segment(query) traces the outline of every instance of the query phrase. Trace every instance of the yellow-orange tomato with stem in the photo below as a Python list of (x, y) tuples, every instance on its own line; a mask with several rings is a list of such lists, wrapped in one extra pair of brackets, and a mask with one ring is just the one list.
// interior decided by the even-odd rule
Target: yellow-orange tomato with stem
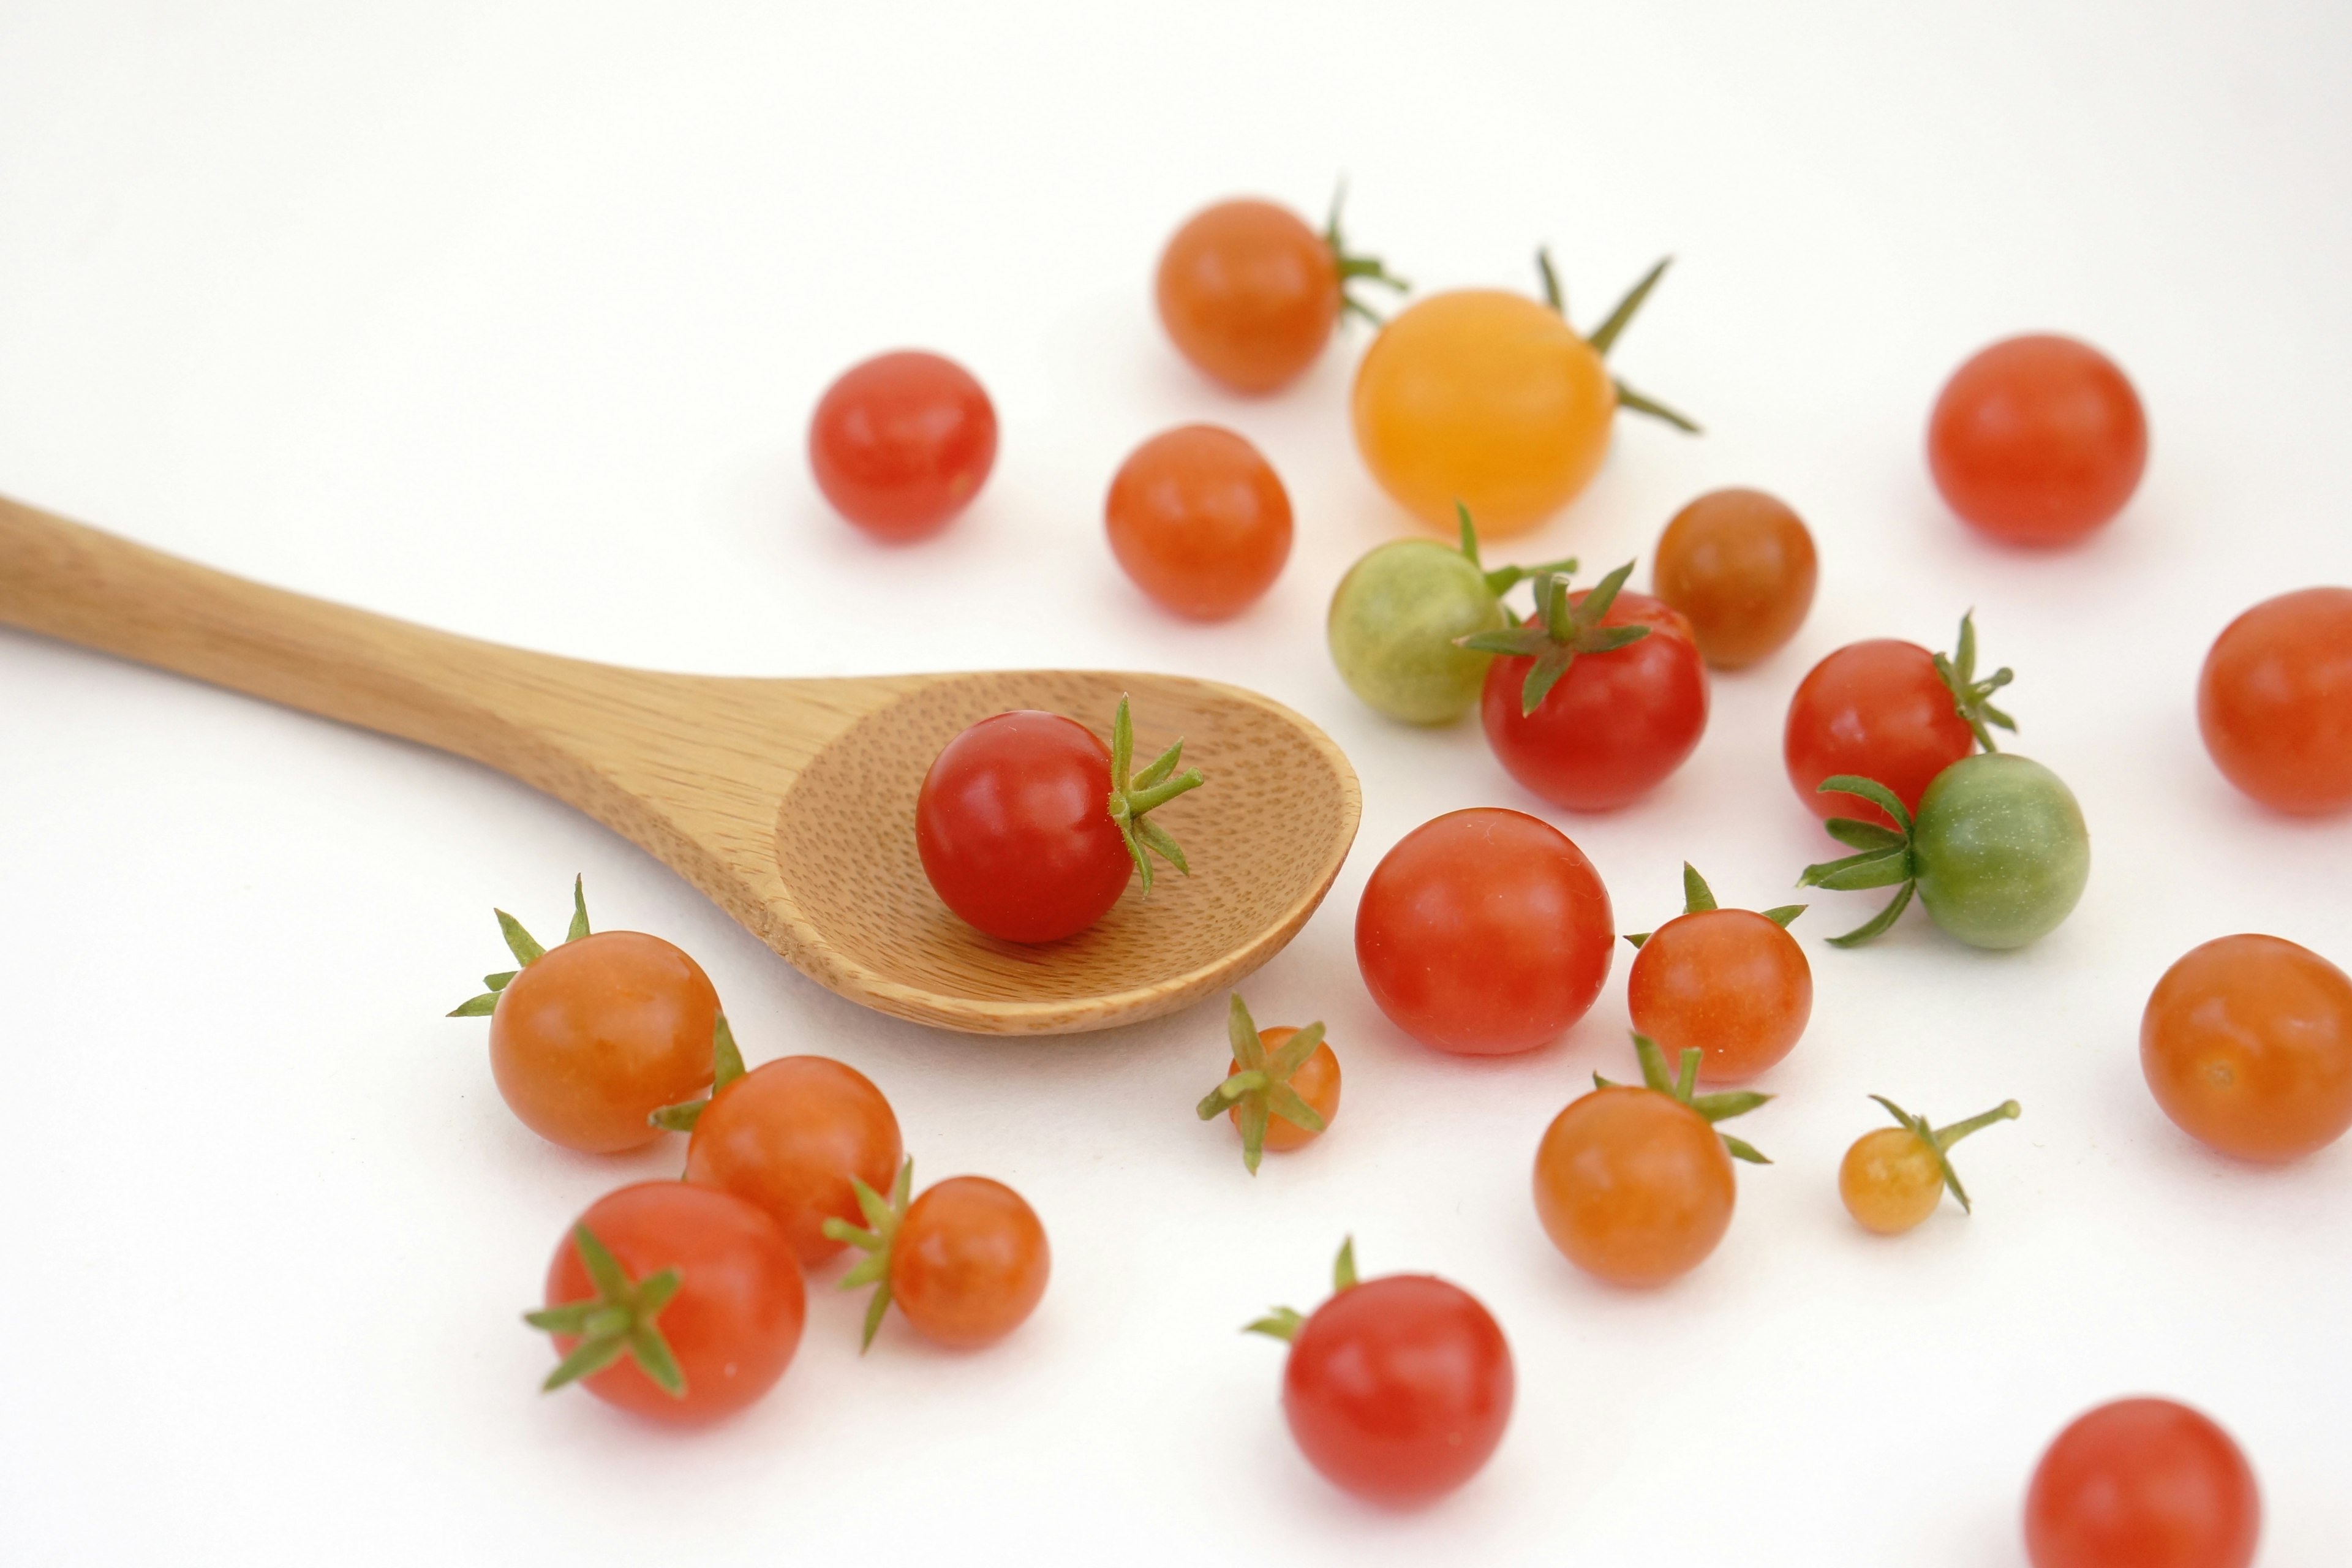
[(1756, 663), (1787, 643), (1801, 626), (1813, 597), (1819, 567), (1811, 535), (1795, 511), (1766, 491), (1736, 488), (1713, 491), (1692, 501), (1672, 519), (1658, 543), (1654, 562), (1654, 592), (1689, 618), (1699, 648), (1710, 666), (1737, 669)]
[(1245, 1167), (1255, 1175), (1265, 1149), (1285, 1152), (1302, 1147), (1326, 1130), (1339, 1109), (1341, 1086), (1340, 1067), (1318, 1021), (1302, 1028), (1278, 1027), (1258, 1030), (1239, 994), (1231, 996), (1227, 1034), (1233, 1052), (1225, 1079), (1199, 1103), (1195, 1112), (1204, 1121), (1224, 1113), (1242, 1134)]
[(2352, 978), (2316, 952), (2275, 936), (2240, 933), (2203, 943), (2172, 964), (2150, 994), (2141, 1026), (2141, 1060), (2147, 1084), (2166, 1114), (2183, 1130), (2222, 1153), (2253, 1161), (2284, 1162), (2315, 1152), (2352, 1129)]
[(1882, 1097), (1872, 1096), (1895, 1117), (1898, 1125), (1867, 1132), (1851, 1146), (1840, 1166), (1840, 1197), (1853, 1218), (1865, 1228), (1878, 1234), (1896, 1234), (1916, 1227), (1935, 1212), (1948, 1186), (1967, 1212), (1972, 1205), (1948, 1157), (1950, 1145), (1995, 1121), (2014, 1119), (2021, 1111), (2014, 1100), (1972, 1119), (1937, 1130)]
[(1702, 1052), (1699, 1080), (1712, 1082), (1751, 1078), (1784, 1058), (1801, 1037), (1810, 1016), (1812, 985), (1809, 963), (1784, 926), (1804, 910), (1797, 904), (1762, 912), (1720, 909), (1696, 869), (1685, 864), (1685, 912), (1650, 933), (1627, 938), (1638, 950), (1628, 980), (1628, 1003), (1634, 1028), (1672, 1054), (1692, 1047)]
[(1380, 485), (1404, 508), (1429, 524), (1450, 527), (1458, 503), (1468, 507), (1489, 536), (1517, 534), (1545, 520), (1586, 488), (1606, 455), (1614, 416), (1621, 405), (1656, 415), (1694, 431), (1691, 422), (1613, 380), (1603, 357), (1666, 264), (1662, 261), (1589, 339), (1575, 331), (1559, 307), (1548, 260), (1542, 262), (1550, 304), (1505, 289), (1463, 289), (1430, 296), (1402, 311), (1384, 327), (1360, 363), (1351, 395), (1351, 420), (1358, 448)]

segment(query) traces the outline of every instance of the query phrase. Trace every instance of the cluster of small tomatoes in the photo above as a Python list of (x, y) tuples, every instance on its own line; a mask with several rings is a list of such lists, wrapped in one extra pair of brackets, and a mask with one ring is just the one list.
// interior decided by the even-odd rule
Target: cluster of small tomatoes
[[(1276, 203), (1232, 200), (1197, 214), (1170, 239), (1156, 274), (1160, 321), (1187, 360), (1232, 391), (1263, 396), (1297, 379), (1351, 314), (1379, 326), (1353, 377), (1351, 429), (1368, 470), (1405, 510), (1455, 536), (1385, 543), (1353, 565), (1331, 596), (1328, 646), (1349, 689), (1397, 721), (1443, 725), (1476, 710), (1496, 758), (1532, 795), (1571, 812), (1604, 811), (1643, 796), (1688, 759), (1706, 726), (1709, 669), (1752, 665), (1791, 639), (1811, 605), (1818, 559), (1804, 521), (1774, 496), (1733, 489), (1693, 500), (1659, 538), (1649, 594), (1628, 589), (1632, 563), (1577, 589), (1574, 561), (1489, 568), (1479, 544), (1549, 518), (1592, 479), (1622, 408), (1696, 433), (1696, 423), (1615, 376), (1605, 357), (1666, 270), (1661, 261), (1588, 333), (1572, 327), (1549, 257), (1538, 254), (1541, 295), (1468, 289), (1422, 298), (1383, 323), (1350, 289), (1408, 285), (1344, 244), (1336, 210), (1321, 232)], [(946, 1183), (909, 1206), (895, 1121), (869, 1083), (841, 1064), (797, 1057), (742, 1074), (699, 971), (662, 943), (673, 1000), (537, 1001), (534, 976), (584, 940), (529, 962), (495, 999), (493, 1054), (507, 1097), (534, 1127), (583, 1148), (641, 1142), (648, 1125), (691, 1126), (688, 1182), (627, 1188), (592, 1209), (559, 1254), (541, 1323), (597, 1391), (645, 1409), (678, 1409), (661, 1342), (727, 1314), (694, 1303), (704, 1255), (668, 1237), (772, 1232), (772, 1266), (709, 1272), (729, 1290), (768, 1291), (797, 1333), (799, 1263), (852, 1241), (871, 1254), (850, 1279), (882, 1281), (867, 1331), (891, 1298), (927, 1332), (969, 1343), (1017, 1323), (1045, 1283), (1045, 1242), (1024, 1204), (989, 1183), (945, 1203)], [(1979, 677), (1972, 616), (1948, 654), (1886, 638), (1840, 647), (1806, 674), (1789, 704), (1782, 752), (1791, 786), (1848, 854), (1804, 868), (1801, 883), (1829, 890), (1895, 889), (1875, 916), (1832, 944), (1868, 942), (1917, 900), (1938, 928), (1979, 948), (2021, 947), (2064, 921), (2088, 881), (2089, 835), (2074, 795), (2051, 769), (1998, 747), (2008, 668)], [(1787, 928), (1804, 908), (1726, 909), (1687, 867), (1681, 915), (1629, 941), (1637, 1083), (1602, 1080), (1558, 1113), (1534, 1153), (1533, 1204), (1544, 1232), (1574, 1264), (1621, 1287), (1660, 1286), (1703, 1263), (1731, 1223), (1737, 1161), (1769, 1162), (1719, 1125), (1770, 1098), (1746, 1087), (1799, 1045), (1812, 1006), (1811, 970)], [(1441, 816), (1391, 847), (1363, 888), (1354, 933), (1361, 978), (1384, 1015), (1429, 1048), (1469, 1056), (1528, 1051), (1558, 1037), (1595, 1003), (1619, 940), (1609, 893), (1591, 861), (1559, 828), (1520, 811), (1484, 807)], [(1106, 742), (1076, 718), (1027, 710), (990, 717), (950, 742), (922, 781), (914, 831), (924, 868), (945, 905), (992, 937), (1035, 944), (1077, 936), (1162, 861), (1190, 873), (1181, 847), (1149, 813), (1204, 782), (1174, 747), (1138, 768), (1124, 701)], [(1438, 1496), (1475, 1474), (1502, 1436), (1514, 1393), (1508, 1344), (1486, 1308), (1457, 1286), (1420, 1275), (1358, 1281), (1351, 1244), (1340, 1252), (1332, 1298), (1309, 1317), (1284, 1308), (1249, 1326), (1290, 1342), (1283, 1403), (1302, 1451), (1339, 1485), (1392, 1503)], [(2226, 1154), (2275, 1162), (2311, 1153), (2352, 1127), (2352, 980), (2318, 954), (2274, 936), (2234, 935), (2196, 948), (2163, 975), (2142, 1020), (2142, 1067), (2158, 1103), (2183, 1129)], [(1953, 374), (1928, 418), (1928, 468), (1951, 510), (1982, 533), (2017, 545), (2063, 546), (2108, 523), (2138, 486), (2148, 439), (2138, 395), (2107, 356), (2072, 338), (2035, 334), (1992, 344)], [(2225, 1433), (2186, 1406), (2144, 1398), (2094, 1410), (2053, 1443), (2031, 1485), (2025, 1532), (2039, 1568), (2244, 1568), (2259, 1527), (2252, 1473)], [(2320, 587), (2256, 605), (2212, 644), (2196, 697), (2206, 747), (2227, 778), (2268, 807), (2308, 815), (2352, 806), (2352, 589)], [(1216, 620), (1245, 610), (1283, 571), (1295, 523), (1280, 477), (1242, 434), (1200, 424), (1153, 436), (1118, 466), (1104, 505), (1109, 550), (1142, 591), (1177, 615)], [(995, 413), (977, 379), (938, 354), (901, 351), (854, 366), (824, 394), (808, 437), (816, 483), (840, 513), (880, 539), (911, 541), (940, 529), (980, 492), (998, 451)], [(1196, 1109), (1239, 1129), (1246, 1167), (1324, 1133), (1339, 1109), (1340, 1066), (1320, 1026), (1261, 1029), (1234, 996), (1227, 1074)], [(1855, 1221), (1883, 1234), (1923, 1224), (1948, 1191), (1969, 1205), (1949, 1153), (1958, 1140), (2020, 1113), (2015, 1100), (1944, 1127), (1875, 1095), (1893, 1121), (1853, 1143), (1836, 1178)], [(530, 1084), (530, 1041), (625, 1014), (667, 1042), (624, 1090)], [(710, 1217), (663, 1226), (630, 1217), (693, 1205)], [(699, 1114), (662, 1110), (718, 1080)], [(691, 1400), (698, 1363), (675, 1346)]]
[(886, 1097), (857, 1069), (823, 1056), (784, 1056), (748, 1071), (709, 976), (688, 954), (660, 938), (633, 931), (591, 931), (580, 881), (565, 941), (546, 949), (503, 910), (497, 918), (519, 968), (485, 976), (488, 988), (450, 1015), (488, 1017), (491, 1072), (504, 1101), (534, 1133), (591, 1154), (630, 1152), (677, 1131), (688, 1134), (682, 1178), (625, 1184), (588, 1206), (560, 1242), (546, 1275), (543, 1305), (525, 1321), (552, 1336), (560, 1360), (542, 1385), (551, 1391), (576, 1381), (607, 1403), (660, 1420), (695, 1425), (730, 1415), (759, 1398), (782, 1376), (799, 1346), (806, 1310), (803, 1275), (851, 1247), (866, 1255), (838, 1280), (844, 1289), (873, 1287), (863, 1331), (869, 1346), (892, 1304), (927, 1338), (954, 1347), (983, 1346), (1018, 1328), (1043, 1298), (1051, 1265), (1046, 1236), (1032, 1207), (1010, 1187), (980, 1176), (954, 1176), (915, 1195), (898, 1121)]

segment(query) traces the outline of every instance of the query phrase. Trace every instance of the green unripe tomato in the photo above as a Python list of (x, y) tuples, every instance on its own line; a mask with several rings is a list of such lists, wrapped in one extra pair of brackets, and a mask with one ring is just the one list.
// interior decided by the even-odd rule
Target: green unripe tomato
[(1917, 894), (1938, 927), (1970, 945), (1998, 950), (2021, 946), (2054, 930), (2074, 908), (2086, 884), (2090, 858), (2087, 829), (2075, 797), (2059, 778), (2043, 765), (2011, 753), (1978, 753), (1955, 763), (1937, 774), (1920, 799), (1911, 840)]
[(1341, 580), (1331, 601), (1327, 627), (1331, 656), (1345, 682), (1366, 704), (1392, 718), (1420, 724), (1441, 724), (1456, 720), (1476, 704), (1492, 655), (1456, 647), (1454, 639), (1501, 627), (1507, 623), (1499, 600), (1482, 568), (1457, 550), (1429, 540), (1407, 540), (1381, 545), (1362, 557)]

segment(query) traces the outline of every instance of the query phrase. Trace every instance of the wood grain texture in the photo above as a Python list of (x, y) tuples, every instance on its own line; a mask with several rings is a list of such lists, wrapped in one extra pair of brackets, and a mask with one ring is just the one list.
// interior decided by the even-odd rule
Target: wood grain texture
[[(1318, 904), (1345, 858), (1360, 813), (1357, 781), (1343, 754), (1320, 731), (1284, 706), (1234, 686), (1168, 675), (1046, 671), (801, 680), (711, 678), (639, 671), (502, 647), (291, 594), (209, 570), (0, 497), (0, 621), (476, 759), (583, 810), (671, 866), (793, 964), (853, 1001), (922, 1023), (989, 1035), (1099, 1029), (1169, 1012), (1233, 984), (1280, 951)], [(963, 726), (1016, 707), (1061, 712), (1103, 733), (1120, 693), (1131, 693), (1139, 755), (1150, 756), (1181, 733), (1211, 783), (1158, 814), (1186, 848), (1195, 874), (1161, 876), (1148, 900), (1133, 887), (1097, 927), (1064, 942), (1028, 947), (982, 936), (945, 910), (924, 878), (912, 838), (913, 801), (931, 758)]]

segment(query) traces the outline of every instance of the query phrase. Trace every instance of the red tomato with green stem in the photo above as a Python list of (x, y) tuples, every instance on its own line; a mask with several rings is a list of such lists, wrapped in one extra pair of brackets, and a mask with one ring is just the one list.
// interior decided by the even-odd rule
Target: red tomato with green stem
[(2114, 1401), (2079, 1416), (2050, 1445), (2035, 1469), (2025, 1503), (2024, 1533), (2032, 1568), (2250, 1568), (2259, 1542), (2262, 1510), (2257, 1480), (2238, 1445), (2212, 1420), (2187, 1405), (2168, 1399), (2142, 1397)]
[(1177, 841), (1144, 815), (1205, 782), (1198, 768), (1177, 773), (1181, 740), (1139, 773), (1131, 771), (1132, 731), (1127, 699), (1121, 697), (1108, 750), (1085, 726), (1056, 714), (1026, 710), (996, 715), (962, 731), (935, 759), (919, 789), (916, 817), (918, 848), (929, 879), (949, 909), (983, 932), (1008, 941), (1034, 944), (1074, 935), (1107, 914), (1135, 873), (1149, 894), (1154, 853), (1190, 873)]
[(1589, 859), (1567, 837), (1539, 819), (1501, 808), (1475, 808), (1446, 814), (1415, 829), (1389, 851), (1369, 879), (1360, 902), (1354, 937), (1360, 970), (1374, 1000), (1390, 1020), (1423, 1044), (1455, 1055), (1497, 1055), (1534, 1049), (1556, 1037), (1591, 1009), (1607, 976), (1613, 954), (1613, 920), (1607, 890)]
[(542, 1386), (551, 1391), (575, 1380), (607, 1403), (660, 1421), (695, 1425), (729, 1415), (758, 1399), (783, 1374), (797, 1347), (804, 1317), (804, 1290), (797, 1259), (781, 1231), (759, 1207), (729, 1194), (680, 1182), (656, 1181), (623, 1187), (591, 1205), (559, 1247), (547, 1275), (544, 1308), (525, 1317), (532, 1326), (551, 1333), (562, 1360)]
[(1324, 1025), (1318, 1021), (1301, 1028), (1276, 1027), (1258, 1031), (1244, 1000), (1235, 992), (1229, 1006), (1228, 1037), (1234, 1052), (1224, 1080), (1195, 1107), (1202, 1121), (1224, 1113), (1242, 1134), (1245, 1169), (1255, 1174), (1264, 1151), (1286, 1152), (1301, 1148), (1326, 1131), (1339, 1108), (1342, 1079), (1337, 1057), (1324, 1038)]
[(1493, 754), (1519, 784), (1555, 805), (1580, 811), (1607, 810), (1630, 803), (1660, 783), (1689, 757), (1704, 731), (1709, 708), (1706, 665), (1682, 613), (1648, 595), (1621, 591), (1633, 563), (1628, 562), (1586, 593), (1570, 593), (1565, 577), (1543, 576), (1535, 583), (1538, 615), (1527, 625), (1464, 638), (1463, 647), (1497, 654), (1485, 677), (1480, 712)]
[(1106, 502), (1107, 531), (1113, 552), (1127, 574), (1150, 597), (1177, 614), (1203, 621), (1230, 618), (1261, 597), (1279, 574), (1292, 546), (1292, 512), (1286, 493), (1270, 464), (1247, 439), (1218, 426), (1194, 425), (1171, 429), (1144, 442), (1125, 460), (1114, 479)]
[(1672, 1054), (1694, 1047), (1702, 1053), (1698, 1079), (1711, 1083), (1751, 1078), (1784, 1058), (1801, 1037), (1810, 1016), (1813, 984), (1803, 952), (1785, 929), (1806, 907), (1790, 904), (1762, 912), (1720, 909), (1704, 879), (1687, 862), (1684, 868), (1685, 912), (1654, 931), (1626, 937), (1638, 951), (1628, 977), (1628, 1004), (1634, 1028)]
[(1282, 1307), (1247, 1328), (1289, 1343), (1282, 1405), (1295, 1440), (1314, 1468), (1335, 1484), (1369, 1501), (1400, 1508), (1425, 1504), (1460, 1487), (1482, 1468), (1502, 1439), (1515, 1398), (1515, 1372), (1507, 1342), (1492, 1316), (1473, 1295), (1446, 1281), (1426, 1275), (1401, 1275), (1358, 1282), (1351, 1239), (1341, 1247), (1334, 1270), (1334, 1294), (1309, 1317)]
[(941, 529), (975, 497), (992, 468), (999, 439), (995, 411), (981, 384), (955, 362), (924, 351), (898, 351), (870, 358), (842, 374), (824, 393), (812, 417), (807, 447), (814, 478), (829, 502), (848, 520), (877, 539), (904, 542)]
[(1871, 778), (1888, 787), (1915, 813), (1929, 784), (1948, 766), (1978, 750), (1996, 751), (1990, 727), (2016, 731), (2015, 721), (1989, 700), (2014, 676), (2006, 667), (1979, 680), (1976, 675), (1977, 644), (1971, 614), (1964, 616), (1953, 657), (1895, 639), (1873, 639), (1839, 648), (1810, 670), (1791, 700), (1784, 731), (1784, 758), (1790, 784), (1818, 818), (1847, 817), (1891, 828), (1894, 821), (1878, 805), (1853, 794), (1818, 792), (1822, 781), (1843, 773)]
[(494, 911), (519, 969), (484, 976), (489, 989), (460, 1005), (449, 1016), (490, 1016), (490, 1065), (500, 1094), (520, 1121), (549, 1141), (584, 1152), (614, 1152), (640, 1147), (661, 1136), (648, 1118), (660, 1108), (692, 1095), (712, 1081), (714, 1038), (724, 1026), (715, 990), (694, 959), (662, 939), (634, 931), (591, 932), (581, 880), (575, 878), (573, 918), (563, 943), (546, 950), (508, 912)]
[(2148, 437), (2144, 412), (2133, 386), (2111, 360), (2087, 343), (2055, 334), (2029, 334), (1992, 344), (1966, 362), (1945, 384), (1930, 417), (1927, 454), (1935, 483), (1955, 512), (1983, 533), (2011, 543), (2047, 546), (2072, 543), (2111, 520), (2131, 498), (2145, 468)]
[(2244, 793), (2274, 810), (2301, 815), (2328, 813), (2352, 806), (2352, 587), (2316, 587), (2268, 599), (2238, 616), (2214, 641), (2200, 673), (2198, 693), (2199, 725), (2207, 751), (2227, 778)]
[(867, 1253), (838, 1283), (842, 1290), (875, 1286), (864, 1323), (862, 1347), (869, 1345), (892, 1304), (927, 1338), (950, 1348), (971, 1349), (996, 1342), (1025, 1321), (1042, 1299), (1050, 1275), (1050, 1250), (1043, 1226), (1030, 1205), (1011, 1188), (986, 1177), (959, 1176), (937, 1184), (910, 1203), (912, 1160), (903, 1163), (887, 1199), (859, 1180), (853, 1184), (866, 1226), (837, 1219), (824, 1222), (825, 1236)]

